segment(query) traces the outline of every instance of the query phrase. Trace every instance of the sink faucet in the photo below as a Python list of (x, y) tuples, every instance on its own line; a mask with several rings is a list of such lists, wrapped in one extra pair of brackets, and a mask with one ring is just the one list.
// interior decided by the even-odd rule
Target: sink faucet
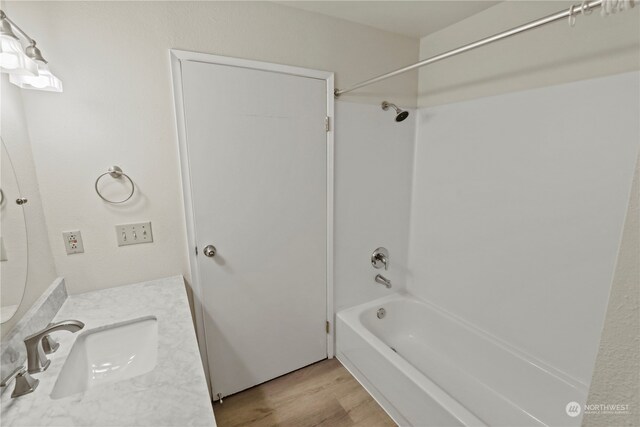
[(375, 278), (375, 280), (376, 282), (381, 284), (388, 288), (391, 288), (392, 286), (391, 281), (380, 274), (378, 274)]
[(49, 325), (42, 330), (25, 338), (24, 342), (27, 350), (27, 365), (29, 373), (34, 373), (41, 372), (47, 369), (51, 361), (46, 356), (42, 341), (46, 337), (52, 332), (64, 330), (74, 333), (80, 330), (84, 327), (84, 323), (77, 320), (67, 320)]

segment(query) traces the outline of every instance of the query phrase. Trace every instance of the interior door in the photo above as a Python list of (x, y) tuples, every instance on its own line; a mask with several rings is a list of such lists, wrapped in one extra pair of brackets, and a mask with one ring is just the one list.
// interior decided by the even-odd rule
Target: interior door
[[(197, 258), (202, 294), (206, 340), (213, 394), (229, 395), (312, 363), (327, 357), (326, 322), (327, 276), (327, 190), (326, 81), (268, 71), (189, 61), (182, 61), (182, 68), (186, 134), (191, 178), (196, 240), (199, 252)], [(206, 256), (203, 251), (208, 244), (216, 247), (216, 256)]]

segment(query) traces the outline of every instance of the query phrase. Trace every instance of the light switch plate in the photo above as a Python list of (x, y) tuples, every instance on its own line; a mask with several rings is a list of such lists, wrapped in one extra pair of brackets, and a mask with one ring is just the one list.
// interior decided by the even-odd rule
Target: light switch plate
[(153, 238), (151, 226), (151, 222), (145, 222), (141, 223), (127, 224), (116, 225), (116, 230), (118, 246), (121, 246), (153, 242)]
[(69, 256), (69, 254), (83, 253), (84, 251), (83, 243), (81, 234), (79, 230), (71, 231), (63, 232), (63, 238), (65, 246), (66, 252)]

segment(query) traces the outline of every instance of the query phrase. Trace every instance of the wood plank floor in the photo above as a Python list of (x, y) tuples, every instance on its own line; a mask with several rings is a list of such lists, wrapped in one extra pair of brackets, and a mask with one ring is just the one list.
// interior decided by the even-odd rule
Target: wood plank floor
[(223, 404), (214, 403), (214, 412), (218, 427), (237, 427), (241, 426), (254, 427), (289, 426), (294, 427), (345, 427), (349, 426), (368, 427), (391, 427), (396, 425), (384, 411), (340, 363), (337, 359), (328, 359), (293, 372), (224, 399)]

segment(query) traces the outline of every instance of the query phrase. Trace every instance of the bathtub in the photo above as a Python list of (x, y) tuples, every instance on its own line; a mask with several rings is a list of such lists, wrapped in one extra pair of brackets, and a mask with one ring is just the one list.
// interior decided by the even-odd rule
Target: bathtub
[[(566, 411), (567, 403), (577, 402), (583, 407), (587, 396), (587, 386), (522, 353), (435, 306), (405, 294), (393, 295), (338, 312), (336, 326), (337, 357), (400, 426), (435, 426), (580, 426), (582, 416), (570, 417)], [(378, 316), (379, 309), (385, 311)]]

